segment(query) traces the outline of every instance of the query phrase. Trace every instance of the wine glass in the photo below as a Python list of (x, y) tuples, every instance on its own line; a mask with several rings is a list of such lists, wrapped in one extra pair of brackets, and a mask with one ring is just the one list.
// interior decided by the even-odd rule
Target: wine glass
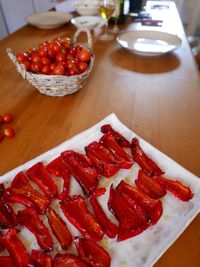
[(99, 12), (100, 16), (104, 19), (106, 23), (105, 26), (105, 33), (100, 36), (100, 40), (104, 41), (108, 41), (113, 39), (113, 36), (109, 34), (108, 33), (108, 22), (110, 18), (113, 14), (115, 10), (115, 5), (113, 0), (102, 0), (100, 1)]
[(114, 0), (115, 8), (115, 10), (112, 16), (114, 19), (114, 25), (113, 29), (110, 30), (110, 32), (114, 33), (118, 33), (119, 31), (118, 23), (118, 19), (120, 14), (120, 0)]

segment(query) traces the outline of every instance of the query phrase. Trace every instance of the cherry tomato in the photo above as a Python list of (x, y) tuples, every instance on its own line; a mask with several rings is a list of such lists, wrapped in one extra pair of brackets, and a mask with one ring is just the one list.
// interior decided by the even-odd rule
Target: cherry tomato
[(31, 67), (30, 67), (32, 72), (37, 73), (41, 73), (43, 65), (42, 62), (33, 62), (31, 63)]
[(51, 60), (47, 57), (42, 57), (41, 60), (42, 64), (46, 65), (50, 65), (51, 64)]
[(91, 54), (88, 50), (84, 49), (83, 49), (79, 52), (78, 57), (78, 59), (83, 62), (89, 62), (91, 58)]
[(53, 71), (54, 75), (64, 75), (65, 74), (65, 70), (63, 66), (56, 66)]
[(44, 57), (48, 56), (48, 49), (49, 48), (45, 47), (43, 48), (42, 48), (38, 50), (38, 54), (40, 57)]
[(5, 128), (3, 131), (5, 137), (10, 138), (14, 137), (15, 133), (14, 129), (12, 128)]
[(83, 73), (88, 67), (87, 63), (83, 62), (79, 62), (77, 66), (78, 66), (78, 69), (80, 73)]
[(4, 122), (3, 118), (4, 117), (0, 115), (0, 124)]
[(8, 114), (3, 114), (2, 116), (4, 124), (5, 123), (9, 123), (13, 121), (13, 118), (11, 114), (7, 113)]
[(67, 65), (67, 69), (70, 70), (75, 68), (76, 66), (76, 65), (74, 61), (75, 60), (69, 59), (71, 60), (67, 60), (66, 65)]
[(60, 62), (59, 63), (58, 61), (57, 66), (63, 66), (66, 70), (67, 66), (67, 62), (63, 61)]
[(26, 71), (30, 71), (31, 67), (31, 65), (30, 61), (25, 61), (24, 63), (23, 61), (24, 68), (25, 66)]
[(52, 49), (54, 48), (49, 48), (48, 51), (48, 55), (50, 58), (54, 58), (56, 54), (54, 50)]
[(41, 61), (41, 57), (36, 53), (34, 55), (33, 53), (31, 60), (32, 58), (32, 62), (40, 62)]
[(4, 135), (0, 132), (0, 142), (4, 139)]
[(66, 55), (62, 53), (58, 53), (55, 58), (56, 62), (61, 62), (66, 60)]
[(16, 56), (18, 62), (21, 63), (22, 63), (28, 60), (28, 55), (25, 53), (18, 53)]
[(27, 52), (29, 56), (30, 56), (35, 53), (36, 49), (34, 48), (29, 48)]
[(55, 42), (52, 43), (52, 49), (55, 53), (56, 54), (60, 53), (60, 52), (62, 48), (63, 47), (59, 44), (61, 43), (59, 43), (55, 41)]
[(53, 73), (54, 68), (58, 65), (54, 63), (53, 63), (51, 64), (50, 65), (50, 71), (52, 71)]
[(44, 65), (42, 68), (41, 72), (42, 74), (46, 74), (46, 75), (50, 74), (50, 66), (48, 65)]
[(78, 70), (75, 68), (74, 69), (70, 69), (69, 72), (69, 74), (70, 76), (79, 74)]

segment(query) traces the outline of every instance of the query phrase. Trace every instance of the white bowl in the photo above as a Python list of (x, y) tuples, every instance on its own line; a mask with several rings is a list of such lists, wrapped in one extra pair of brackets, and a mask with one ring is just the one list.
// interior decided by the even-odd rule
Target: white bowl
[(94, 28), (103, 26), (105, 23), (105, 22), (101, 17), (97, 16), (78, 16), (80, 17), (75, 17), (71, 19), (72, 24), (74, 24), (77, 28), (82, 29), (93, 30)]
[(88, 4), (84, 2), (80, 3), (82, 2), (76, 2), (75, 1), (74, 6), (78, 14), (82, 16), (93, 16), (97, 15), (99, 10), (99, 6), (97, 4), (93, 5)]

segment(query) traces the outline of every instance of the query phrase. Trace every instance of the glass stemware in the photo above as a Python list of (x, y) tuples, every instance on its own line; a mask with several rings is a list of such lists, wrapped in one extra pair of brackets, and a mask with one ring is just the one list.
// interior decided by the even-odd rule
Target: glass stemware
[(118, 33), (119, 31), (118, 23), (118, 19), (120, 14), (120, 3), (119, 1), (121, 0), (114, 0), (115, 8), (115, 10), (112, 16), (114, 20), (114, 27), (109, 31), (113, 33)]
[(108, 33), (108, 22), (111, 17), (113, 14), (115, 10), (115, 5), (113, 0), (102, 0), (100, 1), (99, 12), (100, 16), (104, 19), (106, 23), (105, 26), (105, 33), (100, 36), (100, 40), (104, 41), (108, 41), (113, 39), (113, 36), (109, 34)]

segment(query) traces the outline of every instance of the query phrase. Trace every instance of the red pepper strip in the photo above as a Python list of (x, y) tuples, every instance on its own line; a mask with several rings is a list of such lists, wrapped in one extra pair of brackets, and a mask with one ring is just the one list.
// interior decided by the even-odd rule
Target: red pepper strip
[(85, 155), (80, 153), (75, 152), (71, 150), (69, 150), (62, 153), (61, 156), (69, 170), (80, 185), (84, 193), (88, 198), (92, 192), (97, 188), (99, 180), (99, 174), (92, 164), (91, 160)]
[(101, 227), (90, 212), (89, 211), (85, 202), (82, 196), (78, 195), (68, 196), (63, 202), (62, 200), (60, 204), (62, 210), (69, 222), (73, 224), (84, 237), (97, 241), (101, 240), (104, 234), (104, 233)]
[(147, 156), (141, 148), (139, 144), (139, 142), (137, 138), (133, 138), (132, 141), (131, 146), (131, 150), (133, 157), (133, 158), (138, 164), (141, 168), (147, 175), (152, 176), (160, 175), (164, 173), (152, 159)]
[(99, 245), (95, 242), (94, 241), (83, 238), (78, 238), (76, 239), (75, 240), (75, 244), (80, 257), (82, 261), (86, 263), (88, 267), (110, 267), (110, 263), (111, 261), (110, 256), (106, 250), (105, 250)]
[(12, 228), (8, 230), (8, 232), (2, 238), (5, 248), (7, 249), (16, 267), (33, 267), (30, 257), (25, 248), (22, 242), (17, 238), (17, 234), (19, 231), (19, 230), (15, 228)]
[(116, 188), (117, 192), (121, 193), (123, 195), (127, 195), (137, 203), (142, 209), (146, 214), (146, 215), (148, 218), (148, 224), (152, 225), (156, 223), (160, 218), (162, 216), (163, 210), (162, 203), (160, 200), (156, 200), (152, 199), (141, 191), (124, 182), (122, 180)]
[(118, 162), (120, 168), (128, 169), (132, 167), (133, 163), (133, 158), (119, 145), (115, 139), (114, 135), (110, 132), (108, 132), (101, 137), (100, 142), (104, 145), (111, 151)]
[(109, 210), (113, 213), (119, 222), (119, 230), (118, 234), (117, 241), (121, 241), (135, 236), (139, 234), (144, 231), (147, 227), (147, 224), (144, 224), (138, 219), (137, 214), (133, 209), (129, 203), (124, 199), (122, 195), (112, 188), (114, 187), (112, 185), (110, 188), (110, 194), (109, 198), (108, 205)]
[(98, 222), (101, 226), (105, 233), (109, 238), (113, 238), (117, 235), (118, 231), (118, 227), (110, 220), (108, 218), (104, 212), (104, 211), (100, 205), (97, 200), (97, 197), (103, 195), (106, 191), (106, 189), (104, 188), (99, 188), (92, 194), (90, 198), (90, 202), (92, 206), (95, 216)]
[[(4, 250), (5, 248), (3, 244), (3, 241), (1, 239), (3, 236), (2, 232), (0, 230), (0, 252)], [(1, 265), (0, 264), (0, 266), (1, 266)]]
[(32, 250), (31, 256), (35, 267), (53, 267), (53, 264), (51, 256), (41, 251), (37, 250)]
[(68, 229), (66, 224), (56, 212), (55, 210), (49, 207), (47, 213), (49, 223), (51, 227), (53, 233), (58, 240), (63, 250), (67, 250), (71, 244), (72, 240), (72, 238), (71, 234)]
[(92, 161), (93, 162), (100, 173), (107, 178), (111, 177), (116, 174), (119, 170), (120, 168), (118, 163), (116, 159), (110, 150), (103, 145), (98, 142), (95, 141), (91, 143), (86, 147), (85, 148), (86, 154)]
[(53, 242), (52, 238), (48, 229), (43, 223), (40, 219), (36, 211), (32, 208), (26, 208), (26, 209), (18, 211), (18, 219), (19, 223), (20, 223), (26, 227), (34, 234), (39, 246), (47, 252), (50, 251), (52, 251), (53, 247)]
[(15, 177), (11, 184), (11, 187), (5, 190), (4, 196), (7, 201), (17, 202), (26, 206), (26, 207), (30, 207), (34, 208), (41, 214), (45, 214), (47, 207), (48, 206), (50, 202), (48, 198), (40, 193), (32, 187), (32, 186), (27, 178), (23, 172), (19, 172)]
[(57, 253), (54, 259), (54, 265), (52, 266), (57, 267), (87, 267), (77, 256), (70, 254), (66, 253), (66, 254)]
[(0, 266), (3, 267), (15, 267), (13, 262), (10, 256), (0, 256)]
[(102, 133), (106, 133), (111, 132), (112, 134), (115, 138), (115, 139), (121, 147), (130, 147), (130, 142), (126, 139), (119, 133), (112, 128), (110, 124), (106, 124), (106, 125), (101, 126), (101, 131)]
[(17, 225), (17, 220), (16, 215), (13, 210), (11, 206), (7, 203), (3, 196), (4, 192), (5, 192), (5, 188), (4, 184), (0, 184), (0, 228), (5, 229), (12, 227)]
[(62, 200), (67, 196), (69, 195), (70, 185), (70, 173), (68, 169), (62, 159), (61, 156), (59, 156), (47, 165), (46, 167), (49, 173), (54, 175), (58, 177), (60, 177), (64, 180), (63, 191), (59, 194), (57, 198), (60, 200)]
[(193, 198), (193, 194), (194, 195), (189, 187), (178, 181), (174, 181), (160, 176), (157, 176), (156, 179), (165, 189), (169, 191), (176, 197), (183, 201), (188, 201)]
[(51, 199), (57, 195), (57, 187), (50, 175), (48, 173), (45, 167), (42, 162), (38, 162), (26, 171), (26, 173), (31, 180), (36, 183), (41, 190), (45, 193), (45, 195)]
[(142, 170), (139, 170), (138, 174), (138, 178), (135, 182), (137, 186), (142, 192), (146, 194), (150, 197), (156, 199), (163, 197), (166, 193), (166, 191), (162, 185), (154, 179), (145, 174)]

